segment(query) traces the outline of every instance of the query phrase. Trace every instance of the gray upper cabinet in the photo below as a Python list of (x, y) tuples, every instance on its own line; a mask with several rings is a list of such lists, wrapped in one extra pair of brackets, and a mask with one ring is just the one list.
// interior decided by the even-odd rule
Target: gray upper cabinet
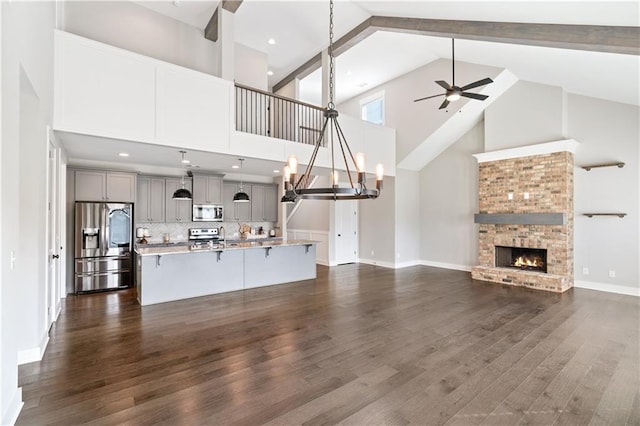
[(138, 179), (138, 188), (137, 201), (135, 207), (135, 214), (136, 222), (165, 222), (165, 208), (166, 204), (165, 195), (165, 179), (163, 178), (140, 176)]
[[(225, 221), (242, 221), (246, 222), (251, 221), (251, 202), (239, 203), (233, 202), (233, 196), (239, 191), (239, 184), (234, 182), (225, 182), (223, 185), (223, 196), (224, 218)], [(251, 200), (252, 197), (252, 185), (244, 184), (243, 189), (249, 196)]]
[(235, 182), (224, 182), (223, 191), (224, 209), (225, 221), (240, 221), (263, 222), (277, 222), (278, 206), (278, 199), (277, 186), (273, 185), (252, 183), (243, 185), (243, 190), (250, 196), (250, 202), (246, 203), (233, 203), (233, 195), (239, 190), (239, 183)]
[(277, 222), (278, 218), (278, 210), (279, 202), (278, 191), (278, 187), (274, 185), (269, 185), (264, 187), (264, 216), (263, 220), (266, 222)]
[(277, 187), (273, 185), (257, 185), (252, 185), (251, 202), (251, 220), (254, 222), (277, 222)]
[[(191, 200), (175, 200), (172, 198), (175, 191), (182, 187), (182, 178), (165, 178), (165, 202), (166, 206), (165, 211), (165, 222), (190, 222), (192, 219), (192, 204)], [(192, 189), (192, 184), (191, 179), (184, 179), (184, 187), (191, 191)]]
[(75, 173), (75, 201), (99, 201), (122, 202), (134, 202), (136, 198), (136, 175), (131, 173), (117, 172), (110, 172), (94, 170), (77, 170)]
[(223, 204), (223, 184), (222, 177), (218, 176), (200, 175), (193, 175), (193, 204)]

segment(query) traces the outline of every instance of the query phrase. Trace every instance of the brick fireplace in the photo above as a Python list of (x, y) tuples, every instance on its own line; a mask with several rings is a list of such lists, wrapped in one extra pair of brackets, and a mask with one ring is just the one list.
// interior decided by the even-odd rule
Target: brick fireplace
[(564, 292), (573, 286), (573, 158), (577, 142), (572, 140), (559, 141), (474, 155), (479, 161), (479, 212), (474, 220), (479, 224), (479, 251), (478, 266), (472, 268), (472, 278), (510, 285), (527, 287), (555, 292)]

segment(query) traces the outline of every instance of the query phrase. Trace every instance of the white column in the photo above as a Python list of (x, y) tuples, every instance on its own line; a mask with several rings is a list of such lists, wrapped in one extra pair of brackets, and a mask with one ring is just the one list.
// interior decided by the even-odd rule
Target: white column
[(235, 77), (234, 30), (234, 14), (220, 7), (218, 10), (218, 21), (219, 35), (217, 43), (218, 45), (218, 76), (223, 79), (233, 81)]

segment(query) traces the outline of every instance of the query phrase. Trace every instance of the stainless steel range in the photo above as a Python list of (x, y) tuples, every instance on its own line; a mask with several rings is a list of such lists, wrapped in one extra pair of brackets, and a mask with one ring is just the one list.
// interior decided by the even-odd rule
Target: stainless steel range
[(189, 241), (191, 248), (198, 248), (210, 246), (224, 241), (224, 239), (220, 237), (218, 228), (189, 228)]

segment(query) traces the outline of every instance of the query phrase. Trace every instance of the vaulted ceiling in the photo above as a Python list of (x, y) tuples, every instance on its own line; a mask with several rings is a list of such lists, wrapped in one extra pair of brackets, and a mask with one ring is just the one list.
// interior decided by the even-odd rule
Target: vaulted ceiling
[[(456, 44), (456, 60), (508, 69), (520, 79), (562, 87), (569, 92), (636, 105), (640, 105), (640, 56), (634, 55), (499, 43), (480, 40), (459, 40)], [(508, 0), (498, 1), (384, 1), (336, 0), (334, 24), (335, 39), (339, 38), (371, 16), (389, 16), (432, 19), (615, 26), (640, 26), (638, 1), (559, 1), (549, 2)], [(328, 45), (328, 1), (269, 1), (245, 0), (235, 13), (234, 29), (237, 42), (267, 53), (270, 69), (274, 74), (268, 78), (271, 87)], [(439, 58), (451, 59), (450, 43), (446, 38), (384, 31), (377, 31), (336, 58), (337, 100), (342, 101)], [(139, 2), (144, 6), (202, 29), (207, 25), (218, 1), (181, 1)], [(320, 103), (320, 73), (316, 71), (301, 81), (301, 97), (306, 101)], [(269, 39), (275, 40), (275, 45), (268, 44)]]

